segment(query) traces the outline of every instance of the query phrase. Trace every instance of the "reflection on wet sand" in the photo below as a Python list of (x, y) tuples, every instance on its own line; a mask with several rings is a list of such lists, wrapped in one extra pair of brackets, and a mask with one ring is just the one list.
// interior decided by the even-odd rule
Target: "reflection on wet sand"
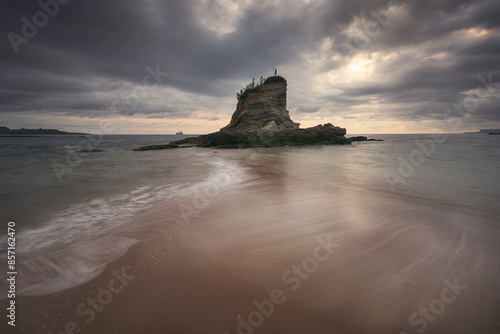
[[(261, 333), (312, 334), (423, 333), (498, 333), (500, 329), (500, 250), (498, 246), (500, 235), (496, 216), (482, 211), (436, 202), (427, 198), (385, 192), (375, 186), (375, 170), (362, 174), (345, 161), (354, 157), (350, 147), (333, 148), (299, 148), (199, 151), (204, 156), (198, 163), (204, 168), (178, 168), (180, 175), (188, 174), (186, 186), (159, 197), (161, 205), (136, 212), (135, 219), (113, 233), (126, 236), (138, 242), (126, 255), (104, 267), (103, 274), (88, 283), (47, 296), (27, 297), (19, 296), (17, 300), (23, 307), (23, 329), (28, 333), (64, 332), (65, 326), (77, 325), (83, 333), (185, 333), (256, 334)], [(104, 292), (113, 276), (113, 271), (123, 269), (135, 278), (111, 300)], [(81, 313), (91, 309), (96, 300), (100, 303), (92, 320)], [(206, 165), (208, 161), (218, 167), (216, 175)]]
[[(242, 158), (240, 162), (254, 178), (240, 188), (232, 190), (207, 210), (205, 227), (201, 233), (189, 239), (189, 247), (200, 250), (214, 262), (246, 281), (269, 291), (276, 289), (282, 290), (289, 301), (299, 302), (357, 331), (369, 333), (445, 333), (494, 333), (500, 330), (499, 264), (500, 260), (498, 242), (500, 237), (498, 228), (491, 226), (492, 218), (426, 200), (374, 191), (349, 188), (342, 185), (314, 183), (301, 179), (301, 162), (292, 160), (284, 154), (271, 156), (268, 161), (264, 154), (253, 158)], [(326, 261), (319, 261), (315, 264), (309, 260), (318, 244), (318, 239), (330, 236), (332, 242), (339, 245)]]

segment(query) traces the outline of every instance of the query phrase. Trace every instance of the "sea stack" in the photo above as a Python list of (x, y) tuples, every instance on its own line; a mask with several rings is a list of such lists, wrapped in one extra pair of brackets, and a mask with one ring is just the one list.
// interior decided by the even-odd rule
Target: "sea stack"
[(351, 140), (344, 137), (347, 129), (335, 126), (329, 123), (309, 128), (301, 129), (298, 123), (293, 122), (287, 109), (287, 82), (282, 76), (272, 76), (256, 86), (253, 83), (239, 93), (237, 106), (228, 125), (220, 129), (220, 131), (196, 137), (192, 137), (172, 142), (168, 145), (155, 145), (138, 148), (134, 150), (149, 150), (165, 148), (174, 148), (178, 146), (189, 146), (231, 148), (267, 147), (317, 145), (335, 145), (350, 144)]
[(287, 102), (287, 83), (285, 79), (277, 76), (269, 78), (266, 83), (245, 92), (239, 97), (237, 106), (229, 124), (220, 130), (234, 130), (238, 129), (248, 131), (253, 131), (267, 128), (274, 131), (289, 129), (298, 129), (300, 124), (292, 121), (286, 108)]

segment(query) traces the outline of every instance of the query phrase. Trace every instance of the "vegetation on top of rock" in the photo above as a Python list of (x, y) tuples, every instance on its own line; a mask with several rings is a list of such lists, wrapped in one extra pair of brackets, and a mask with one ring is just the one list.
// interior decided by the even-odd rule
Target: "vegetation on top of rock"
[(266, 79), (265, 77), (261, 76), (260, 78), (260, 82), (258, 83), (255, 82), (255, 78), (253, 78), (252, 82), (248, 84), (242, 89), (238, 92), (237, 93), (237, 97), (238, 101), (242, 101), (251, 93), (257, 92), (257, 88), (261, 85), (264, 84), (268, 84), (278, 82), (287, 82), (285, 81), (287, 80), (280, 76), (275, 75)]
[(268, 84), (278, 82), (286, 82), (286, 79), (280, 76), (275, 76), (267, 78), (264, 82), (264, 84)]
[(252, 93), (257, 92), (257, 89), (259, 85), (255, 86), (257, 87), (251, 88), (252, 87), (248, 88), (248, 86), (243, 92), (243, 90), (238, 93), (237, 94), (237, 99), (240, 101), (244, 100), (248, 95), (248, 94)]
[(245, 88), (240, 90), (240, 92), (237, 92), (237, 97), (238, 101), (241, 101), (245, 99), (250, 93), (255, 92), (257, 91), (257, 87), (259, 87), (264, 82), (265, 78), (262, 76), (261, 75), (260, 82), (260, 83), (255, 84), (255, 78), (253, 78), (252, 82), (246, 85)]

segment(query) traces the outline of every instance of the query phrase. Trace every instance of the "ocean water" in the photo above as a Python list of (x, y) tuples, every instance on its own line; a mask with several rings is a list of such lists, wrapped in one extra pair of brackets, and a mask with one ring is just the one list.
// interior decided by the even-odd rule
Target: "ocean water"
[[(427, 135), (372, 135), (385, 141), (356, 143), (344, 146), (261, 148), (235, 150), (198, 148), (136, 152), (131, 150), (139, 146), (169, 142), (187, 136), (159, 135), (108, 135), (101, 137), (56, 136), (0, 138), (0, 220), (3, 228), (0, 232), (0, 273), (6, 273), (7, 221), (16, 222), (17, 265), (19, 274), (17, 288), (18, 295), (41, 295), (54, 293), (85, 283), (100, 274), (107, 264), (124, 255), (132, 245), (149, 240), (163, 233), (170, 233), (181, 225), (203, 217), (212, 204), (227, 193), (256, 193), (267, 204), (244, 209), (246, 219), (268, 221), (265, 231), (281, 225), (280, 220), (293, 216), (297, 229), (317, 229), (327, 211), (334, 208), (361, 230), (378, 226), (389, 235), (413, 227), (428, 224), (430, 219), (439, 228), (439, 217), (444, 216), (442, 227), (461, 240), (461, 234), (448, 228), (453, 225), (453, 214), (470, 217), (456, 225), (488, 238), (483, 244), (498, 244), (500, 201), (500, 137), (481, 134), (453, 135), (438, 139)], [(498, 262), (486, 275), (493, 275), (488, 293), (498, 294)], [(486, 262), (498, 258), (498, 247), (491, 246), (481, 254)], [(478, 270), (473, 259), (468, 257), (457, 265), (466, 270)], [(448, 246), (432, 243), (433, 252), (449, 252)], [(330, 201), (316, 211), (307, 209), (326, 199)], [(259, 229), (253, 225), (247, 238), (251, 238)], [(5, 298), (6, 285), (1, 285), (0, 298)], [(295, 213), (301, 202), (311, 204)], [(339, 222), (329, 212), (330, 223), (334, 225)], [(433, 211), (432, 219), (424, 214)], [(385, 225), (396, 220), (393, 227)], [(229, 198), (228, 206), (236, 199)]]

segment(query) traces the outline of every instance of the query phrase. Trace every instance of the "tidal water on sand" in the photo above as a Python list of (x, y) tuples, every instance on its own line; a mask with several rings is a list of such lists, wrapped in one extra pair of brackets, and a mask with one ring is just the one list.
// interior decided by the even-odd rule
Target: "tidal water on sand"
[[(133, 147), (172, 141), (180, 136), (106, 136), (94, 139), (94, 144), (85, 146), (79, 137), (0, 138), (1, 220), (4, 227), (9, 220), (17, 223), (18, 294), (30, 296), (54, 293), (80, 285), (98, 276), (108, 264), (124, 255), (131, 247), (192, 224), (200, 224), (202, 232), (187, 236), (183, 246), (198, 250), (236, 276), (266, 290), (280, 289), (287, 297), (337, 321), (339, 333), (500, 333), (500, 209), (498, 205), (500, 196), (500, 137), (479, 135), (449, 135), (445, 138), (435, 138), (430, 135), (376, 135), (382, 142), (361, 142), (343, 146), (260, 148), (235, 150), (196, 148), (134, 152)], [(6, 274), (6, 231), (0, 231), (0, 273)], [(0, 298), (5, 298), (7, 285), (1, 284)]]

